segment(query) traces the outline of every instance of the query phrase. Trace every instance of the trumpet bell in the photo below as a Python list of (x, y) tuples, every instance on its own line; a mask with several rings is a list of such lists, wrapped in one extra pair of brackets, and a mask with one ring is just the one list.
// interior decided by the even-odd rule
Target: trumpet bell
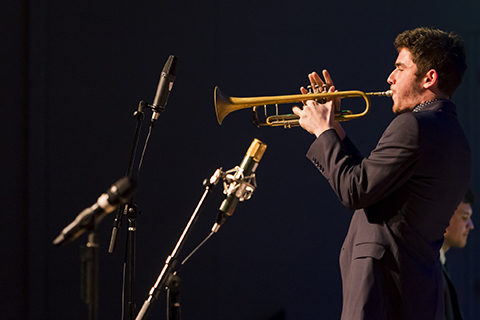
[(217, 118), (218, 123), (221, 125), (224, 118), (230, 113), (241, 108), (236, 108), (232, 105), (230, 101), (230, 97), (222, 92), (219, 88), (220, 87), (216, 86), (214, 92), (214, 96), (215, 110)]
[[(218, 86), (214, 89), (214, 95), (215, 109), (218, 123), (221, 125), (224, 118), (229, 114), (234, 111), (243, 109), (250, 108), (261, 105), (265, 105), (275, 103), (275, 99), (279, 99), (276, 96), (272, 97), (261, 97), (263, 98), (248, 97), (244, 98), (240, 97), (232, 97), (227, 95), (222, 92)], [(261, 104), (262, 100), (267, 102)]]

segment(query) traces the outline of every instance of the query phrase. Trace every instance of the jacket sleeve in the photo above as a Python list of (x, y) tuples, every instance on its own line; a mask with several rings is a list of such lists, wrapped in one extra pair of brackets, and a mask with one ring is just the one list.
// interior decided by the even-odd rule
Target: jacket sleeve
[(341, 201), (347, 208), (355, 210), (372, 205), (386, 197), (406, 182), (413, 173), (418, 156), (419, 132), (417, 120), (410, 112), (396, 117), (385, 131), (376, 147), (367, 158), (359, 159), (354, 153), (356, 149), (348, 145), (349, 141), (342, 142), (334, 130), (327, 130), (316, 139), (308, 151), (307, 156), (327, 179)]
[(342, 142), (355, 163), (360, 163), (363, 159), (364, 157), (352, 142), (347, 135), (343, 140)]

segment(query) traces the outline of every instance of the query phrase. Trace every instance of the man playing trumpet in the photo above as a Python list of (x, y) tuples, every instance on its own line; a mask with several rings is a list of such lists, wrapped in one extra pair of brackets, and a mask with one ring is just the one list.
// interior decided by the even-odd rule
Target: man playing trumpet
[[(303, 128), (317, 137), (306, 155), (325, 177), (344, 205), (355, 211), (340, 256), (343, 291), (342, 320), (361, 319), (403, 319), (407, 320), (444, 319), (442, 270), (439, 260), (439, 251), (443, 242), (443, 235), (452, 215), (468, 188), (471, 169), (471, 155), (467, 140), (457, 118), (455, 105), (449, 100), (460, 83), (466, 69), (464, 45), (457, 35), (430, 28), (418, 28), (406, 31), (397, 36), (395, 43), (398, 53), (394, 69), (387, 80), (393, 93), (393, 112), (398, 115), (387, 128), (375, 148), (368, 157), (363, 157), (346, 135), (340, 124), (334, 121), (334, 110), (339, 109), (340, 99), (334, 99), (323, 104), (313, 100), (305, 101), (302, 109), (296, 107), (293, 111), (300, 117), (299, 123)], [(328, 92), (336, 91), (331, 77), (325, 69), (322, 78), (314, 72), (308, 76), (313, 89), (325, 87)], [(301, 93), (308, 93), (302, 86)]]

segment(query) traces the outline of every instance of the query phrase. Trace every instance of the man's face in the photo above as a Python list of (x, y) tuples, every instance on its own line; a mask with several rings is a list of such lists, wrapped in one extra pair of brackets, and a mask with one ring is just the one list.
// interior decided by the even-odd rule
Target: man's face
[(450, 225), (446, 230), (444, 237), (445, 238), (444, 243), (449, 247), (453, 247), (462, 248), (466, 246), (467, 240), (468, 235), (470, 230), (474, 228), (472, 220), (471, 221), (472, 211), (471, 205), (463, 202), (461, 202), (457, 208), (455, 212), (450, 221)]
[(387, 80), (393, 93), (392, 99), (394, 103), (392, 109), (395, 114), (399, 114), (412, 111), (414, 107), (421, 103), (422, 84), (415, 74), (417, 67), (412, 61), (410, 51), (404, 48), (399, 52), (395, 65), (395, 68), (389, 76)]

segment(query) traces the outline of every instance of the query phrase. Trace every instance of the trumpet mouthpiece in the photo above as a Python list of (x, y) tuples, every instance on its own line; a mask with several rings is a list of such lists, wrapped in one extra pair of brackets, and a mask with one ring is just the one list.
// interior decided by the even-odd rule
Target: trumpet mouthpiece
[(379, 96), (392, 97), (392, 93), (393, 94), (391, 90), (386, 90), (388, 91), (378, 92), (366, 93), (367, 96)]

